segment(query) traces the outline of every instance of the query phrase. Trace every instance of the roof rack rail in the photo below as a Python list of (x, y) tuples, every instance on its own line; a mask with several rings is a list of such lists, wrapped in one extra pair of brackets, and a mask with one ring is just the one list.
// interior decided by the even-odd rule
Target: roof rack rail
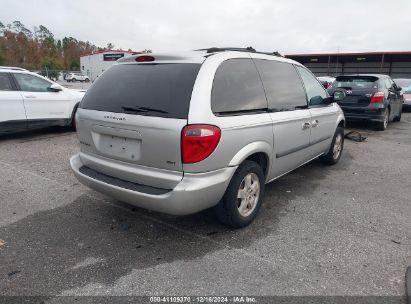
[(224, 47), (220, 48), (218, 47), (214, 47), (202, 49), (195, 50), (198, 51), (206, 51), (207, 53), (211, 53), (229, 51), (249, 52), (255, 53), (283, 57), (280, 53), (276, 51), (272, 52), (263, 52), (257, 51), (252, 47), (250, 46), (245, 48), (233, 47)]
[(14, 70), (27, 71), (26, 69), (18, 67), (1, 66), (0, 66), (0, 69), (5, 69)]

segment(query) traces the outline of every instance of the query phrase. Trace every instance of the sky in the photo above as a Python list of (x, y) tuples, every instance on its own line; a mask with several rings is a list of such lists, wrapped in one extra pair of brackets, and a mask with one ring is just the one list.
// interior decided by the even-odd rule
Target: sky
[(260, 51), (278, 51), (283, 54), (343, 52), (400, 51), (411, 51), (411, 0), (270, 0), (143, 0), (0, 0), (0, 22), (7, 24), (17, 20), (30, 29), (41, 24), (47, 27), (59, 39), (69, 36), (101, 46), (106, 46), (108, 42), (114, 43), (115, 48), (130, 49), (137, 51), (145, 49), (164, 52), (170, 51), (189, 50), (201, 48), (230, 46), (241, 47), (251, 46)]

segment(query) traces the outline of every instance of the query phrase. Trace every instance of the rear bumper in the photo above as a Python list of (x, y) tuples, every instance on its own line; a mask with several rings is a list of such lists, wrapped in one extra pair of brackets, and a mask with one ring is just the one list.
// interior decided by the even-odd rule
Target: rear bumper
[(362, 121), (379, 122), (383, 122), (384, 120), (384, 115), (380, 115), (364, 114), (344, 114), (347, 121), (357, 122), (358, 121)]
[[(136, 191), (120, 186), (122, 182), (127, 184), (127, 180), (119, 183), (110, 183), (110, 178), (103, 180), (84, 174), (85, 170), (79, 170), (84, 166), (79, 153), (71, 157), (70, 162), (71, 167), (76, 177), (80, 182), (97, 191), (119, 200), (126, 202), (139, 207), (156, 211), (176, 215), (184, 215), (194, 213), (216, 205), (221, 199), (237, 167), (229, 167), (211, 172), (190, 174), (185, 172), (183, 179), (174, 188), (168, 191), (159, 191), (160, 194), (152, 194), (141, 191)], [(140, 185), (142, 189), (147, 186)]]
[(411, 101), (404, 101), (403, 106), (404, 109), (411, 109)]
[(357, 107), (340, 105), (344, 113), (344, 115), (347, 121), (362, 121), (379, 122), (383, 122), (384, 118), (385, 106), (381, 104), (372, 104), (362, 107)]

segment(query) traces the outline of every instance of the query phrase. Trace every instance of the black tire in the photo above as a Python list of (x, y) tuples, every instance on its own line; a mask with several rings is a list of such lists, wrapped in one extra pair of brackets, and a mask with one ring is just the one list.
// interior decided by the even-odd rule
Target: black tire
[(398, 115), (392, 120), (395, 122), (400, 122), (401, 121), (402, 111), (402, 106), (401, 108)]
[(76, 131), (76, 124), (75, 117), (78, 106), (78, 104), (76, 105), (75, 106), (73, 110), (71, 118), (70, 129), (73, 129), (71, 130)]
[(382, 131), (386, 130), (389, 122), (390, 113), (390, 109), (388, 108), (387, 108), (384, 113), (384, 120), (380, 122), (377, 122), (375, 128), (378, 131)]
[[(320, 160), (323, 164), (328, 165), (333, 165), (337, 163), (341, 157), (344, 145), (344, 129), (341, 127), (337, 127), (329, 150), (326, 154), (320, 156)], [(335, 148), (337, 139), (338, 140), (340, 140), (340, 148), (338, 153), (336, 153)]]
[(90, 79), (86, 78), (85, 81), (86, 83), (90, 82)]
[[(233, 176), (227, 189), (222, 199), (216, 207), (214, 207), (216, 215), (220, 222), (230, 227), (237, 228), (241, 228), (249, 225), (255, 218), (261, 206), (265, 188), (265, 177), (262, 169), (256, 162), (247, 160), (246, 159), (238, 168)], [(259, 192), (254, 205), (255, 207), (249, 210), (251, 212), (246, 216), (241, 215), (239, 209), (239, 200), (238, 195), (244, 180), (247, 175), (251, 175), (258, 178), (259, 184)], [(245, 189), (245, 183), (244, 185), (244, 191)], [(253, 195), (249, 196), (253, 198)]]
[(77, 81), (74, 77), (73, 79), (72, 77), (71, 82), (76, 82)]

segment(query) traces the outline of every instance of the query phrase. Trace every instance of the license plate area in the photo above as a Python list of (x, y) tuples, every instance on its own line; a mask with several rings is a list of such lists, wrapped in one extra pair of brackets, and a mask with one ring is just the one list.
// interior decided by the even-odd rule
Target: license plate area
[(101, 138), (100, 143), (100, 152), (104, 153), (104, 154), (127, 160), (134, 161), (140, 159), (141, 140), (134, 139), (109, 135), (100, 135)]
[(93, 126), (92, 136), (95, 148), (99, 154), (117, 159), (131, 162), (135, 162), (141, 159), (141, 148), (142, 142), (141, 135), (138, 131), (115, 128), (99, 126)]

